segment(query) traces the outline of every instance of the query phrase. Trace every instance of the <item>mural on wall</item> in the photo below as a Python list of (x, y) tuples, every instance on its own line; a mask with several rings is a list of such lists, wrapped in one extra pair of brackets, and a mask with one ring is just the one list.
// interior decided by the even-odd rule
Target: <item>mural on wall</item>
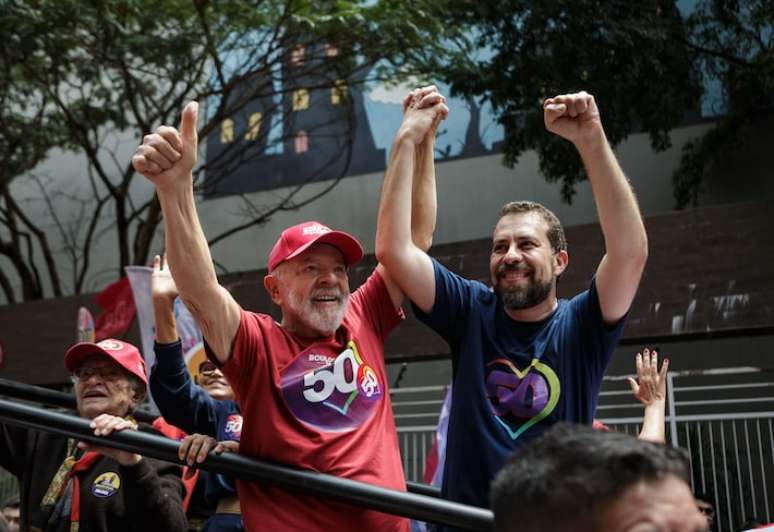
[[(335, 47), (317, 44), (314, 48), (298, 46), (289, 53), (282, 67), (282, 87), (266, 96), (250, 95), (240, 113), (222, 121), (219, 127), (207, 135), (206, 167), (204, 197), (208, 198), (267, 190), (384, 171), (392, 141), (402, 119), (402, 99), (412, 87), (361, 84), (359, 79), (337, 80), (332, 72), (325, 72), (312, 62), (336, 52)], [(495, 121), (490, 108), (478, 106), (474, 100), (450, 99), (452, 113), (439, 129), (436, 145), (436, 160), (441, 161), (499, 153), (504, 131)], [(234, 92), (231, 98), (244, 98), (249, 86), (249, 79), (242, 89)]]
[[(229, 97), (245, 103), (238, 114), (224, 120), (206, 136), (206, 164), (203, 194), (207, 198), (269, 190), (384, 171), (394, 135), (402, 120), (402, 99), (413, 86), (364, 83), (369, 73), (364, 71), (338, 79), (335, 72), (325, 66), (326, 59), (339, 53), (334, 46), (323, 44), (297, 46), (287, 51), (278, 69), (244, 81)], [(440, 126), (436, 143), (436, 162), (501, 153), (504, 133), (488, 104), (482, 106), (473, 99), (449, 98), (450, 116)], [(705, 80), (705, 90), (700, 107), (687, 110), (683, 124), (688, 125), (703, 122), (723, 113), (722, 91), (710, 80)], [(685, 14), (694, 8), (696, 0), (680, 0), (680, 8)], [(448, 95), (447, 87), (441, 86), (441, 91)]]

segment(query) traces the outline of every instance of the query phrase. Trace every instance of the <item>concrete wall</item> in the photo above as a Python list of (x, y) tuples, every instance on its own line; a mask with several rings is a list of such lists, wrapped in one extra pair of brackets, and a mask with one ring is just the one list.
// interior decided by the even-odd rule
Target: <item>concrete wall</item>
[[(701, 348), (690, 347), (690, 342), (716, 338), (774, 336), (774, 280), (770, 266), (774, 260), (774, 202), (756, 202), (707, 207), (645, 218), (650, 244), (649, 263), (627, 321), (621, 349), (630, 355), (644, 344), (685, 344), (681, 351), (692, 353), (689, 367), (709, 367), (733, 360), (733, 365), (768, 364), (759, 348), (749, 349), (731, 340), (726, 349), (713, 348), (711, 357)], [(7, 362), (0, 367), (0, 377), (39, 383), (60, 382), (66, 378), (61, 362), (62, 355), (74, 336), (74, 319), (79, 305), (85, 305), (96, 311), (92, 298), (70, 297), (0, 307), (0, 338), (5, 345)], [(571, 262), (559, 285), (559, 297), (570, 297), (586, 288), (605, 249), (598, 224), (583, 224), (566, 229)], [(397, 362), (447, 358), (449, 352), (446, 343), (411, 316), (410, 307), (406, 305), (408, 318), (389, 339), (385, 350), (388, 361)], [(430, 253), (452, 270), (466, 277), (488, 282), (489, 238), (434, 246)], [(221, 276), (220, 281), (246, 309), (279, 316), (261, 284), (265, 270), (251, 271)], [(350, 283), (354, 290), (373, 270), (376, 261), (372, 255), (351, 270)], [(137, 334), (134, 328), (126, 337), (137, 343)], [(627, 370), (632, 357), (622, 367), (615, 366), (614, 371)]]
[[(499, 156), (462, 159), (437, 165), (439, 207), (435, 249), (458, 242), (478, 241), (485, 248), (500, 205), (514, 199), (538, 200), (556, 211), (566, 227), (572, 228), (595, 222), (596, 214), (588, 183), (581, 184), (572, 206), (561, 202), (558, 185), (548, 183), (539, 175), (535, 153), (526, 153), (513, 170), (503, 167)], [(222, 273), (247, 272), (230, 278), (251, 308), (268, 309), (260, 284), (260, 268), (264, 267), (269, 249), (284, 227), (308, 218), (351, 231), (362, 240), (367, 252), (372, 252), (382, 174), (371, 174), (343, 179), (330, 194), (298, 211), (278, 213), (267, 224), (241, 233), (213, 247), (212, 254)], [(84, 302), (94, 313), (98, 310), (90, 297), (67, 298), (47, 310), (32, 303), (0, 307), (0, 340), (13, 360), (0, 370), (0, 376), (56, 382), (64, 376), (59, 364), (62, 350), (74, 339), (77, 307)], [(683, 143), (707, 130), (711, 123), (680, 128), (673, 132), (673, 148), (663, 153), (653, 153), (645, 135), (635, 135), (616, 149), (622, 166), (631, 179), (644, 214), (651, 217), (672, 213), (673, 205), (671, 175), (677, 163)], [(717, 205), (739, 200), (762, 199), (772, 196), (770, 153), (774, 128), (764, 124), (741, 139), (742, 152), (726, 161), (707, 183), (700, 202), (704, 205)], [(35, 172), (51, 180), (49, 191), (61, 211), (58, 215), (66, 229), (75, 229), (82, 208), (73, 198), (84, 191), (88, 181), (84, 163), (73, 155), (59, 154)], [(115, 216), (108, 207), (102, 220), (102, 232), (95, 244), (92, 273), (85, 289), (95, 292), (117, 278), (117, 251), (110, 228)], [(242, 220), (240, 198), (224, 198), (199, 202), (199, 210), (206, 233), (211, 236)], [(49, 209), (36, 186), (19, 182), (34, 212), (50, 232), (51, 241), (62, 250), (62, 243)], [(702, 235), (727, 263), (736, 259), (736, 238), (748, 238), (730, 225), (725, 233)], [(691, 300), (687, 280), (684, 286), (659, 285), (653, 291), (673, 298), (668, 319), (680, 312), (686, 313)], [(586, 251), (578, 252), (585, 242), (585, 236), (574, 244), (573, 269), (585, 272), (596, 265), (600, 251), (593, 247), (600, 242), (598, 233)], [(703, 295), (709, 298), (741, 293), (728, 284), (735, 276), (712, 278), (712, 288)], [(127, 164), (136, 143), (136, 139), (111, 140), (119, 164)], [(711, 260), (700, 245), (684, 257), (688, 270)], [(143, 179), (138, 179), (131, 190), (137, 201), (147, 198), (153, 188)], [(249, 195), (253, 204), (273, 204), (282, 190)], [(755, 241), (747, 241), (745, 261), (755, 264)], [(654, 271), (652, 262), (646, 274), (670, 277), (667, 264)], [(31, 367), (26, 365), (41, 349), (50, 351)], [(758, 261), (758, 280), (772, 260)], [(304, 194), (312, 194), (324, 184), (310, 185)], [(0, 258), (0, 268), (12, 276), (7, 262)], [(667, 227), (660, 230), (663, 237), (668, 239), (671, 230)], [(392, 345), (391, 352), (399, 355), (404, 349)], [(678, 258), (683, 250), (677, 247), (670, 250)], [(161, 234), (157, 235), (156, 249), (161, 251)], [(66, 266), (67, 255), (60, 253), (59, 261)], [(30, 317), (22, 324), (18, 319), (22, 315)], [(662, 334), (651, 330), (646, 334)]]
[[(523, 155), (516, 168), (508, 169), (502, 165), (500, 155), (458, 160), (439, 164), (437, 168), (438, 196), (438, 220), (434, 243), (441, 244), (489, 237), (499, 209), (504, 202), (516, 199), (529, 199), (542, 202), (554, 210), (566, 226), (594, 222), (596, 214), (588, 183), (581, 184), (572, 205), (562, 204), (559, 185), (547, 182), (539, 173), (536, 153), (530, 152)], [(306, 219), (316, 219), (330, 226), (349, 230), (361, 239), (367, 252), (373, 252), (377, 208), (383, 175), (379, 173), (343, 179), (331, 193), (299, 211), (280, 213), (264, 226), (247, 231), (215, 246), (212, 251), (215, 259), (231, 272), (265, 267), (267, 253), (283, 228)], [(679, 146), (707, 129), (708, 124), (677, 129), (673, 134), (674, 148), (662, 153), (653, 154), (645, 135), (634, 135), (617, 150), (623, 167), (629, 176), (640, 200), (644, 214), (666, 213), (673, 209), (671, 175), (679, 156)], [(198, 207), (207, 235), (215, 235), (241, 220), (234, 199), (226, 198), (201, 202)], [(251, 195), (251, 200), (257, 204), (268, 204), (274, 195), (268, 193)], [(326, 184), (309, 185), (308, 193), (312, 194)]]

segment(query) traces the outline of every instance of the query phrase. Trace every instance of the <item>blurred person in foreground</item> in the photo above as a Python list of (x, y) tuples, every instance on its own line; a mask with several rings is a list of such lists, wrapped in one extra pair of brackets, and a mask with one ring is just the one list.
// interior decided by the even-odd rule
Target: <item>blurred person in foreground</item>
[(491, 507), (495, 513), (495, 532), (704, 532), (708, 530), (707, 520), (698, 509), (691, 491), (687, 457), (682, 450), (647, 441), (622, 433), (597, 431), (585, 426), (559, 423), (514, 455), (496, 477), (491, 486)]

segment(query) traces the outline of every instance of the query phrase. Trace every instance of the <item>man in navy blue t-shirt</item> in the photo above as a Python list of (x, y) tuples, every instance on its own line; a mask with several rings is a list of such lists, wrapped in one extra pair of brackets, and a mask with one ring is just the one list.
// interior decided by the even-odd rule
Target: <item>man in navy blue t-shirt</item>
[(382, 265), (413, 302), (417, 317), (445, 338), (451, 347), (454, 390), (450, 417), (442, 493), (446, 499), (487, 507), (489, 483), (511, 453), (560, 420), (591, 424), (603, 375), (622, 330), (624, 318), (633, 300), (647, 257), (647, 238), (634, 194), (607, 141), (593, 96), (583, 92), (549, 98), (543, 104), (546, 129), (572, 142), (582, 158), (591, 183), (607, 250), (588, 289), (569, 300), (557, 300), (556, 281), (568, 264), (567, 245), (561, 223), (550, 210), (533, 202), (515, 202), (504, 205), (494, 230), (490, 262), (491, 287), (455, 275), (412, 244), (410, 231), (412, 156), (414, 147), (432, 126), (438, 108), (423, 104), (423, 97), (433, 102), (434, 87), (424, 89), (408, 112), (396, 136), (391, 161), (385, 175), (377, 231), (376, 254)]

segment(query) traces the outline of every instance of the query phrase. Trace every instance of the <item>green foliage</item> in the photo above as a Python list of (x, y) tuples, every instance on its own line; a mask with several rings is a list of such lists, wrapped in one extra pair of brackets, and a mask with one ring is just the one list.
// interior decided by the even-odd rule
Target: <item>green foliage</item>
[[(361, 84), (377, 76), (393, 79), (413, 74), (420, 58), (444, 57), (441, 32), (451, 33), (430, 15), (433, 3), (427, 0), (390, 0), (376, 3), (364, 0), (237, 0), (221, 2), (170, 0), (0, 0), (0, 29), (4, 38), (0, 43), (0, 168), (0, 254), (11, 259), (24, 286), (24, 297), (43, 297), (42, 282), (35, 266), (38, 251), (43, 254), (49, 267), (49, 282), (55, 294), (82, 291), (90, 266), (89, 258), (96, 234), (113, 231), (118, 243), (116, 270), (120, 272), (125, 264), (147, 264), (151, 242), (162, 217), (156, 197), (129, 197), (136, 175), (127, 158), (116, 156), (106, 139), (132, 135), (138, 140), (161, 124), (176, 124), (184, 104), (191, 99), (206, 102), (206, 115), (200, 123), (200, 136), (209, 133), (255, 98), (271, 98), (279, 104), (281, 92), (294, 89), (281, 79), (282, 66), (296, 45), (325, 43), (339, 52), (314, 58), (309, 64), (318, 88), (332, 86), (340, 79)], [(32, 179), (28, 173), (54, 147), (73, 151), (86, 157), (91, 184), (90, 197), (79, 197), (82, 226), (73, 229), (53, 215), (66, 253), (71, 257), (72, 286), (61, 288), (53, 251), (29, 217), (24, 223), (24, 211), (7, 186), (13, 179)], [(244, 210), (251, 214), (244, 224), (226, 231), (221, 237), (262, 222), (276, 211), (300, 206), (290, 195), (269, 206), (247, 205)], [(0, 271), (0, 286), (10, 300), (9, 281)], [(45, 197), (53, 213), (58, 198)], [(103, 219), (108, 205), (113, 217), (107, 224)], [(36, 246), (28, 246), (30, 234), (36, 237)], [(230, 159), (244, 165), (238, 152)], [(39, 183), (42, 194), (51, 194), (47, 187)]]
[(713, 128), (702, 137), (685, 145), (680, 165), (673, 175), (674, 193), (678, 208), (698, 204), (705, 177), (721, 157), (738, 148), (748, 126), (769, 120), (774, 112), (774, 4), (766, 0), (745, 0), (733, 2), (720, 2), (705, 0), (699, 3), (687, 22), (690, 29), (690, 38), (687, 45), (696, 55), (696, 59), (707, 80), (720, 81), (725, 94), (726, 109)]
[[(558, 0), (547, 2), (512, 0), (496, 3), (454, 0), (444, 4), (443, 15), (449, 23), (473, 28), (472, 38), (459, 49), (459, 59), (445, 65), (436, 65), (438, 75), (451, 84), (453, 93), (480, 98), (491, 103), (505, 130), (505, 164), (513, 166), (525, 150), (537, 149), (541, 171), (547, 180), (561, 183), (564, 200), (570, 202), (578, 182), (586, 177), (574, 148), (544, 131), (541, 102), (557, 94), (585, 90), (594, 95), (599, 105), (608, 138), (614, 146), (637, 129), (647, 131), (654, 149), (663, 150), (670, 146), (669, 131), (681, 122), (686, 111), (696, 107), (700, 92), (689, 53), (679, 42), (685, 38), (683, 23), (673, 1), (643, 2), (603, 2), (596, 0)], [(471, 60), (471, 50), (478, 54), (478, 60)]]
[(678, 208), (697, 204), (705, 177), (719, 158), (739, 146), (739, 136), (752, 122), (770, 116), (774, 107), (774, 4), (769, 0), (699, 1), (687, 17), (682, 17), (673, 0), (652, 0), (645, 2), (578, 0), (476, 2), (472, 0), (452, 0), (445, 2), (439, 14), (446, 25), (464, 28), (450, 44), (455, 56), (449, 63), (441, 59), (427, 61), (427, 70), (451, 85), (453, 93), (491, 103), (498, 119), (505, 129), (504, 162), (511, 167), (525, 150), (537, 150), (541, 171), (548, 181), (561, 183), (563, 199), (571, 202), (577, 183), (586, 177), (576, 151), (564, 141), (544, 132), (540, 102), (554, 94), (585, 90), (596, 96), (609, 140), (614, 146), (636, 130), (646, 132), (655, 151), (670, 147), (670, 130), (681, 124), (688, 113), (697, 111), (705, 82), (719, 81), (724, 91), (725, 108), (715, 127), (704, 137), (685, 144), (681, 163), (673, 176), (675, 200)]
[[(566, 142), (544, 131), (541, 103), (547, 96), (584, 89), (596, 96), (609, 140), (615, 145), (637, 130), (647, 132), (654, 150), (670, 147), (670, 130), (681, 123), (687, 112), (697, 110), (703, 80), (720, 80), (726, 94), (727, 114), (707, 136), (686, 145), (681, 166), (673, 176), (678, 206), (697, 203), (703, 179), (718, 155), (731, 148), (750, 120), (769, 117), (774, 107), (773, 5), (770, 0), (701, 1), (691, 16), (684, 20), (672, 0), (625, 1), (575, 0), (528, 1), (420, 0), (236, 0), (225, 2), (174, 0), (0, 0), (0, 173), (0, 254), (10, 259), (23, 285), (24, 298), (43, 297), (45, 283), (57, 294), (82, 291), (91, 266), (89, 258), (96, 234), (114, 231), (118, 247), (116, 268), (147, 262), (151, 243), (161, 218), (157, 199), (128, 196), (137, 177), (128, 161), (111, 152), (105, 139), (117, 131), (140, 138), (162, 123), (175, 124), (185, 102), (193, 99), (208, 102), (199, 133), (205, 136), (255, 98), (276, 97), (289, 87), (279, 82), (283, 63), (297, 44), (325, 43), (337, 48), (338, 54), (319, 58), (317, 83), (334, 85), (340, 78), (361, 84), (376, 79), (396, 81), (411, 76), (448, 82), (454, 94), (491, 103), (505, 130), (505, 164), (514, 165), (525, 150), (536, 149), (545, 178), (559, 184), (568, 203), (585, 174), (574, 149)], [(31, 180), (29, 172), (55, 147), (76, 152), (87, 158), (91, 195), (79, 198), (81, 227), (66, 230), (55, 216), (60, 244), (71, 258), (72, 283), (61, 287), (55, 252), (12, 193), (14, 180)], [(274, 211), (299, 207), (292, 194), (271, 206), (246, 205), (249, 219), (212, 240), (265, 221)], [(48, 270), (48, 283), (42, 282), (38, 256), (42, 253)], [(10, 301), (9, 279), (0, 270), (0, 287)], [(103, 221), (108, 207), (112, 215), (108, 224)]]

